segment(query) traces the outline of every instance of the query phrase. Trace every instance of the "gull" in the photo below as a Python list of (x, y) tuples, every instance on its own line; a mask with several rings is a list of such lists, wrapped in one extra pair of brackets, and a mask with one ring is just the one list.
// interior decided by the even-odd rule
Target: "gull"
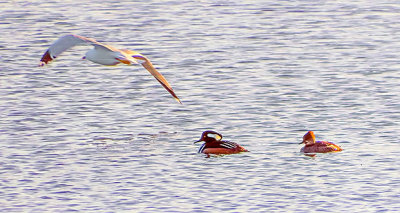
[(175, 100), (182, 104), (180, 100), (175, 93), (170, 85), (167, 81), (162, 74), (157, 71), (149, 59), (141, 54), (135, 51), (124, 49), (118, 49), (109, 45), (106, 45), (95, 40), (96, 39), (89, 38), (82, 36), (70, 34), (61, 37), (52, 44), (47, 50), (41, 58), (39, 66), (43, 66), (47, 64), (58, 57), (62, 53), (70, 48), (77, 45), (84, 44), (90, 44), (94, 46), (94, 48), (88, 51), (83, 58), (98, 64), (110, 66), (121, 64), (131, 65), (134, 64), (140, 64), (153, 75), (160, 84), (173, 96)]

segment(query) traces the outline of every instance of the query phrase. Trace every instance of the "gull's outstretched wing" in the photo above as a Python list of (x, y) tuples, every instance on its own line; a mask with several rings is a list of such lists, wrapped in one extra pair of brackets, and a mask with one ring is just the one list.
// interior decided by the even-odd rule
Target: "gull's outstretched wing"
[(170, 85), (163, 75), (156, 70), (156, 69), (148, 58), (144, 56), (137, 52), (128, 50), (121, 50), (124, 51), (126, 53), (131, 55), (132, 57), (140, 62), (141, 62), (142, 66), (152, 74), (156, 79), (178, 102), (182, 104), (182, 103), (175, 93)]
[(48, 63), (54, 59), (63, 52), (74, 46), (84, 43), (88, 43), (94, 45), (95, 47), (99, 47), (107, 49), (111, 51), (115, 51), (116, 49), (110, 46), (102, 44), (103, 43), (98, 42), (94, 39), (81, 36), (77, 35), (71, 35), (66, 35), (61, 37), (52, 44), (45, 53), (42, 57), (40, 61), (40, 66), (43, 66)]

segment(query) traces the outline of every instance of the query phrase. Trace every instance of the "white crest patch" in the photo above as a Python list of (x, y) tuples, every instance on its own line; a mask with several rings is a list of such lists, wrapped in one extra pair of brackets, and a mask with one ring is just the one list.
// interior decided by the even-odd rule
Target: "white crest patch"
[(222, 137), (220, 135), (216, 134), (209, 133), (208, 132), (207, 137), (210, 137), (216, 139), (218, 141), (222, 139)]

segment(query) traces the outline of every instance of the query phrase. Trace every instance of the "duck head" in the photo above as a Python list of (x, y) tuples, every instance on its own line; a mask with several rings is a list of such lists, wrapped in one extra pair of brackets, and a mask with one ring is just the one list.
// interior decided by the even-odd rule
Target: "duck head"
[(309, 145), (314, 144), (316, 141), (315, 136), (313, 132), (314, 131), (308, 131), (303, 137), (303, 141), (300, 143), (298, 144), (303, 144), (303, 142), (306, 146)]
[(209, 142), (220, 141), (222, 139), (222, 135), (221, 134), (214, 131), (207, 130), (202, 133), (201, 138), (197, 141), (193, 143), (197, 143), (203, 141), (207, 143)]

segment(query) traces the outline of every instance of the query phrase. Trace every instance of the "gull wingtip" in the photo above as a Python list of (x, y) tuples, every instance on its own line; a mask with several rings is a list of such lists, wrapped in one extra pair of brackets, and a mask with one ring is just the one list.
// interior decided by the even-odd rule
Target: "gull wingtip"
[(176, 96), (175, 100), (177, 101), (182, 105), (183, 105), (182, 101), (178, 98)]
[(50, 54), (49, 50), (47, 50), (43, 55), (40, 61), (39, 66), (43, 66), (47, 64), (48, 63), (53, 60), (53, 58)]

